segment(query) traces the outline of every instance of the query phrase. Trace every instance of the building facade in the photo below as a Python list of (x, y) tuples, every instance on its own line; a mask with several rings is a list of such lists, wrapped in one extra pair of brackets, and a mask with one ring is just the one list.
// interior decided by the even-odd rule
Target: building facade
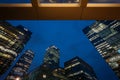
[(13, 26), (9, 23), (5, 21), (0, 21), (0, 75), (4, 74), (11, 65), (12, 63), (20, 52), (22, 51), (25, 45), (28, 41), (30, 38), (32, 33), (28, 30), (23, 27), (24, 26), (19, 26), (15, 27)]
[(46, 51), (43, 62), (44, 63), (50, 67), (53, 68), (58, 68), (59, 67), (60, 59), (60, 54), (59, 49), (55, 46), (51, 46), (47, 48)]
[(7, 78), (7, 80), (17, 80), (15, 79), (19, 78), (19, 80), (23, 80), (21, 79), (25, 76), (23, 75), (26, 75), (29, 68), (31, 64), (34, 57), (34, 53), (30, 50), (27, 50), (20, 58), (15, 65), (9, 74)]
[(52, 67), (52, 69), (49, 67), (47, 67), (49, 66), (45, 64), (41, 64), (40, 66), (33, 71), (29, 73), (27, 77), (23, 79), (26, 80), (60, 80), (60, 78), (53, 75), (55, 74), (53, 74), (54, 70)]
[(79, 57), (75, 57), (69, 60), (64, 63), (65, 75), (69, 80), (97, 80), (97, 78), (91, 66), (89, 65), (81, 59)]
[(59, 49), (55, 46), (51, 46), (47, 48), (46, 51), (43, 61), (43, 62), (39, 67), (34, 70), (35, 71), (30, 72), (28, 76), (23, 79), (26, 80), (59, 80), (64, 79), (63, 73), (64, 75), (64, 70), (61, 68), (59, 66), (60, 60), (59, 62), (60, 58), (60, 54)]
[(90, 26), (89, 26), (84, 29), (83, 30), (83, 31), (91, 42), (95, 47), (100, 54), (106, 61), (111, 67), (118, 76), (120, 79), (120, 72), (119, 74), (120, 70), (120, 21), (118, 20), (99, 20), (101, 21), (96, 21), (95, 23)]

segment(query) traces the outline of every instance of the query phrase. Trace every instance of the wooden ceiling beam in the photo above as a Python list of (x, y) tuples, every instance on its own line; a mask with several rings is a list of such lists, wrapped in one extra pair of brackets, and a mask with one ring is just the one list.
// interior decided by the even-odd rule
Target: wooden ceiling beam
[(31, 0), (31, 3), (27, 4), (0, 4), (0, 20), (96, 20), (111, 19), (109, 20), (114, 19), (120, 19), (120, 4), (87, 4), (88, 2), (88, 0), (83, 0), (79, 3), (73, 4), (68, 3), (60, 5), (62, 4), (58, 3), (60, 4), (55, 3), (57, 4), (42, 4), (42, 3), (40, 4), (39, 0)]

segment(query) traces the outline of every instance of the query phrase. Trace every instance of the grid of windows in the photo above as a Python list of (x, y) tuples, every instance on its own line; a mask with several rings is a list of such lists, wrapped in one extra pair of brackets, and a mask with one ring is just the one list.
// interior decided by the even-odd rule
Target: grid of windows
[(24, 47), (24, 46), (29, 39), (31, 35), (31, 32), (29, 31), (25, 31), (21, 26), (21, 31), (19, 27), (15, 27), (10, 24), (9, 23), (4, 21), (0, 21), (0, 75), (4, 74), (11, 65), (12, 63), (20, 52), (21, 52)]
[(59, 50), (58, 48), (54, 46), (50, 46), (50, 47), (46, 49), (46, 52), (44, 58), (44, 63), (50, 64), (51, 65), (55, 67), (58, 67), (59, 65), (59, 57), (60, 59)]
[(81, 79), (90, 80), (97, 80), (97, 79), (93, 70), (91, 67), (91, 66), (88, 65), (88, 64), (78, 57), (76, 57), (70, 60), (65, 62), (64, 65), (65, 69), (64, 67), (65, 70), (65, 73), (66, 77), (67, 77), (71, 80), (83, 80)]
[[(32, 62), (34, 55), (34, 54), (31, 50), (27, 50), (21, 57), (11, 71), (7, 78), (7, 80), (10, 80), (12, 76), (13, 77), (16, 78), (17, 76), (18, 78), (18, 76), (22, 78), (27, 72), (27, 71), (29, 68)], [(31, 56), (31, 57), (30, 58), (30, 56)]]
[[(120, 66), (119, 54), (118, 51), (120, 48), (120, 44), (119, 46), (120, 42), (120, 21), (118, 20), (103, 20), (101, 21), (97, 21), (92, 25), (88, 27), (86, 27), (83, 31), (87, 36), (91, 42), (93, 44), (100, 54), (106, 61), (108, 63), (118, 76), (120, 79), (119, 73), (117, 73), (117, 70), (119, 70)], [(100, 35), (99, 36), (99, 37), (97, 40), (96, 35)], [(90, 33), (91, 29), (94, 32)], [(93, 35), (94, 33), (95, 35)]]

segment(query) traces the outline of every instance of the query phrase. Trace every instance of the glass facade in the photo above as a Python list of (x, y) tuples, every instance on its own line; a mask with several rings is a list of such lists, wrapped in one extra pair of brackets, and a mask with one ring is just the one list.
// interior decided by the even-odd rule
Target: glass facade
[(52, 72), (55, 77), (59, 79), (58, 80), (64, 79), (62, 80), (67, 80), (69, 79), (65, 76), (65, 72), (64, 68), (59, 67), (59, 68), (54, 69), (53, 72)]
[[(70, 60), (65, 62), (64, 68), (59, 67), (59, 50), (58, 48), (54, 46), (51, 46), (47, 48), (46, 51), (44, 58), (44, 60), (42, 64), (33, 71), (31, 72), (26, 76), (25, 76), (23, 80), (97, 80), (96, 76), (92, 68), (90, 67), (92, 66), (90, 66), (78, 57), (76, 57)], [(53, 54), (52, 56), (48, 54)], [(53, 58), (56, 57), (58, 58)]]
[(26, 73), (27, 75), (27, 72), (32, 62), (34, 55), (34, 54), (31, 50), (27, 50), (21, 57), (17, 62), (15, 66), (13, 68), (9, 74), (7, 78), (7, 80), (15, 80), (18, 76), (21, 80)]
[(51, 46), (47, 48), (46, 51), (43, 61), (43, 63), (37, 68), (33, 71), (28, 74), (28, 76), (24, 77), (24, 80), (59, 80), (63, 79), (64, 80), (65, 77), (63, 76), (64, 72), (64, 70), (63, 69), (59, 67), (59, 64), (60, 60), (59, 62), (60, 54), (59, 49), (55, 46)]
[(4, 74), (5, 71), (10, 67), (12, 63), (20, 52), (22, 51), (25, 45), (29, 39), (32, 33), (29, 31), (25, 31), (22, 26), (15, 27), (10, 24), (9, 23), (4, 21), (0, 21), (0, 75)]
[(46, 51), (44, 58), (43, 63), (45, 63), (51, 66), (53, 67), (51, 68), (55, 68), (59, 67), (60, 60), (59, 62), (60, 58), (59, 48), (58, 50), (58, 48), (54, 46), (51, 46), (47, 48)]
[[(120, 55), (118, 51), (119, 51), (120, 47), (120, 36), (119, 38), (120, 34), (120, 21), (118, 20), (100, 20), (102, 21), (97, 21), (93, 24), (92, 25), (87, 27), (84, 29), (83, 30), (83, 31), (89, 39), (91, 42), (95, 47), (100, 54), (106, 61), (111, 67), (115, 72), (118, 71), (119, 71), (120, 65), (119, 60), (120, 62), (119, 57)], [(119, 73), (116, 73), (120, 79)], [(118, 68), (116, 69), (113, 68)]]
[(91, 66), (88, 65), (88, 64), (78, 57), (75, 57), (70, 60), (65, 62), (64, 64), (65, 74), (67, 78), (68, 76), (69, 80), (97, 80), (96, 76)]
[(64, 74), (64, 69), (59, 67), (59, 68), (52, 69), (52, 68), (47, 66), (46, 64), (43, 64), (41, 65), (33, 71), (28, 74), (28, 76), (24, 77), (24, 79), (22, 80), (70, 80), (66, 78)]
[(120, 79), (120, 72), (119, 74), (120, 70), (120, 54), (115, 54), (117, 55), (113, 55), (113, 56), (108, 58), (107, 60), (106, 58), (106, 63), (107, 61), (110, 66), (115, 72), (118, 76)]

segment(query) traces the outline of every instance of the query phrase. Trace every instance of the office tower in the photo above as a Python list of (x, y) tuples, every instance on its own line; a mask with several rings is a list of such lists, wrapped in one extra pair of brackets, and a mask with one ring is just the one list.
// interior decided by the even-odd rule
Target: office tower
[(19, 26), (15, 27), (13, 26), (9, 23), (4, 21), (0, 21), (0, 75), (1, 75), (6, 72), (9, 67), (10, 67), (12, 63), (20, 52), (22, 51), (25, 45), (30, 38), (30, 37), (32, 33), (28, 30), (23, 27), (24, 26)]
[(35, 69), (35, 70), (31, 72), (26, 76), (25, 76), (23, 80), (70, 80), (66, 78), (68, 77), (65, 76), (64, 68), (59, 67), (59, 68), (52, 69), (45, 64), (43, 64), (41, 65)]
[(60, 58), (59, 60), (60, 56), (59, 49), (58, 48), (54, 46), (51, 46), (47, 48), (46, 51), (43, 62), (44, 63), (50, 67), (52, 68), (56, 68), (60, 66), (59, 65), (60, 60), (59, 62)]
[(27, 50), (20, 58), (15, 65), (9, 74), (7, 78), (7, 80), (17, 80), (15, 79), (23, 80), (21, 79), (25, 76), (23, 75), (26, 75), (29, 68), (31, 64), (34, 57), (34, 53), (30, 50)]
[(30, 73), (29, 72), (29, 76), (25, 79), (23, 80), (60, 80), (60, 79), (53, 75), (53, 73), (54, 69), (49, 67), (47, 64), (41, 64), (40, 66)]
[(53, 71), (59, 68), (59, 63), (60, 53), (58, 48), (54, 46), (51, 46), (47, 48), (46, 51), (43, 61), (43, 62), (40, 66), (30, 73), (29, 72), (29, 76), (24, 80), (60, 80), (60, 78), (55, 76), (54, 76), (53, 72), (56, 73)]
[(75, 57), (69, 60), (64, 63), (65, 75), (68, 79), (69, 77), (69, 80), (97, 80), (96, 76), (91, 66), (89, 65), (88, 64), (78, 57)]
[(120, 72), (119, 74), (120, 70), (120, 21), (118, 20), (99, 20), (101, 21), (96, 21), (95, 23), (90, 26), (87, 27), (83, 29), (83, 31), (91, 42), (95, 47), (100, 54), (111, 67), (113, 70), (118, 76), (120, 79)]

